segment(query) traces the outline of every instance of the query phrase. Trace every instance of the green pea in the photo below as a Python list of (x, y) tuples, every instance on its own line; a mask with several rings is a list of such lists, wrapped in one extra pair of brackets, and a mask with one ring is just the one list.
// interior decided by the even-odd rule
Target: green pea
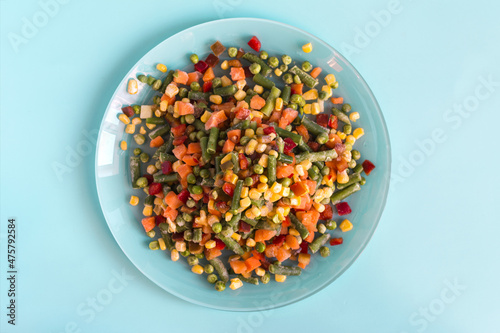
[(188, 136), (191, 141), (196, 141), (196, 134), (197, 133), (193, 132), (188, 135), (190, 136)]
[(215, 284), (215, 289), (220, 292), (225, 290), (226, 287), (224, 282), (222, 281), (217, 281)]
[(309, 61), (304, 61), (302, 64), (302, 70), (306, 72), (307, 72), (311, 71), (313, 67)]
[(325, 225), (326, 224), (320, 223), (317, 227), (319, 233), (323, 234), (325, 233), (327, 229)]
[(187, 222), (191, 222), (193, 217), (192, 216), (191, 214), (187, 213), (183, 213), (182, 218), (183, 216), (183, 219)]
[(285, 64), (281, 64), (279, 68), (282, 72), (284, 72), (288, 71), (288, 66)]
[(147, 83), (147, 76), (142, 74), (140, 75), (138, 75), (137, 78), (140, 82), (145, 83)]
[(140, 134), (135, 134), (133, 137), (135, 142), (139, 145), (143, 145), (145, 141), (145, 139), (144, 135)]
[(202, 169), (200, 172), (200, 176), (205, 179), (210, 177), (210, 175), (211, 175), (209, 170), (207, 169)]
[(199, 176), (201, 170), (199, 166), (198, 165), (193, 167), (193, 172), (195, 176)]
[(329, 139), (329, 138), (328, 134), (324, 133), (320, 133), (316, 138), (316, 142), (320, 144), (325, 144)]
[(136, 184), (138, 186), (141, 188), (146, 188), (144, 187), (148, 186), (148, 181), (146, 177), (141, 177), (137, 179)]
[(328, 175), (330, 172), (330, 168), (326, 166), (321, 169), (321, 174), (324, 175)]
[(298, 106), (296, 103), (290, 103), (288, 106), (288, 107), (293, 109), (296, 110), (297, 110)]
[(264, 170), (264, 168), (260, 165), (257, 164), (253, 166), (253, 169), (256, 174), (263, 174)]
[(193, 185), (192, 192), (194, 194), (203, 194), (203, 188), (201, 186), (197, 185), (195, 185), (194, 187)]
[(342, 110), (343, 112), (347, 112), (346, 113), (351, 111), (351, 109), (352, 109), (350, 104), (346, 103), (344, 105), (343, 103)]
[(186, 204), (188, 208), (192, 208), (196, 206), (196, 202), (192, 199), (190, 197), (186, 203)]
[(348, 135), (351, 134), (352, 130), (352, 126), (348, 124), (345, 124), (343, 127), (343, 132)]
[(355, 160), (356, 160), (360, 159), (361, 155), (359, 151), (357, 150), (352, 150), (351, 153), (352, 158)]
[(140, 155), (142, 152), (143, 151), (139, 148), (135, 148), (133, 151), (133, 154), (136, 156)]
[(221, 232), (222, 230), (222, 224), (219, 222), (217, 222), (213, 224), (212, 227), (213, 232), (217, 234)]
[(184, 251), (179, 253), (184, 257), (188, 257), (190, 255), (190, 251), (188, 250)]
[(218, 142), (218, 146), (223, 147), (225, 143), (225, 140), (219, 140)]
[(190, 56), (190, 60), (193, 64), (197, 64), (199, 62), (199, 58), (197, 54), (193, 54)]
[(287, 65), (291, 64), (292, 60), (292, 58), (290, 56), (286, 55), (282, 55), (282, 62), (286, 65)]
[(186, 98), (188, 96), (188, 92), (187, 88), (181, 87), (179, 90), (179, 94), (178, 92), (179, 97), (184, 98)]
[(287, 125), (285, 128), (285, 130), (290, 131), (293, 129), (292, 125)]
[(244, 185), (247, 186), (252, 186), (253, 184), (253, 179), (250, 177), (246, 177), (244, 180)]
[(176, 192), (180, 193), (183, 189), (182, 185), (180, 184), (178, 184), (176, 188)]
[(271, 273), (267, 272), (262, 276), (261, 277), (261, 282), (264, 284), (266, 284), (270, 282), (271, 278), (270, 274)]
[(299, 76), (298, 75), (294, 75), (293, 78), (293, 80), (295, 84), (299, 84), (302, 83), (302, 82)]
[(287, 187), (289, 187), (291, 184), (291, 179), (289, 178), (283, 178), (281, 182), (282, 186)]
[(290, 102), (292, 103), (299, 104), (302, 98), (302, 96), (298, 94), (293, 94), (290, 98)]
[(245, 146), (250, 140), (251, 139), (247, 136), (242, 136), (244, 137), (241, 137), (240, 141), (240, 145)]
[(147, 236), (151, 238), (154, 238), (156, 234), (155, 230), (149, 230), (151, 231), (147, 232)]
[(195, 184), (196, 182), (196, 176), (192, 173), (190, 173), (187, 177), (187, 182), (190, 184)]
[(265, 51), (260, 51), (259, 56), (262, 60), (264, 60), (268, 59), (268, 53)]
[(236, 57), (237, 55), (238, 49), (235, 47), (229, 47), (227, 51), (228, 52), (228, 56), (232, 58)]
[(328, 98), (328, 94), (327, 92), (322, 90), (322, 91), (319, 92), (318, 97), (319, 99), (324, 101)]
[(299, 106), (303, 108), (306, 104), (306, 103), (305, 99), (301, 96), (300, 103), (299, 101)]
[(263, 253), (264, 252), (266, 248), (265, 244), (261, 242), (257, 242), (255, 246), (256, 251), (260, 253)]
[(199, 259), (203, 259), (204, 258), (204, 254), (202, 251), (201, 253), (195, 254), (195, 257)]
[(293, 75), (290, 73), (285, 73), (282, 77), (283, 81), (287, 84), (292, 84), (293, 82)]
[(325, 225), (328, 230), (333, 230), (337, 228), (337, 222), (333, 220), (330, 220), (326, 222)]
[(214, 88), (214, 89), (222, 85), (222, 81), (220, 77), (215, 77), (212, 81), (212, 88)]
[(199, 262), (198, 258), (197, 258), (194, 256), (189, 256), (188, 258), (187, 256), (187, 261), (190, 266), (193, 266), (198, 264)]
[(334, 82), (331, 86), (333, 89), (337, 89), (339, 85), (340, 84), (336, 81), (337, 82)]
[(352, 169), (356, 167), (357, 164), (356, 161), (357, 160), (351, 159), (352, 160), (348, 162), (348, 168)]
[(132, 107), (134, 111), (135, 114), (140, 114), (141, 107), (138, 105), (133, 105)]
[(158, 241), (155, 240), (155, 241), (150, 242), (149, 244), (149, 248), (152, 250), (158, 250), (160, 248), (159, 245)]
[(215, 284), (216, 283), (218, 279), (216, 275), (214, 274), (209, 274), (207, 277), (207, 281), (212, 284)]
[(320, 255), (323, 257), (328, 257), (330, 254), (330, 249), (328, 247), (324, 246), (323, 245), (320, 249)]
[(147, 153), (143, 152), (142, 152), (139, 157), (140, 157), (141, 162), (146, 163), (149, 161), (150, 157)]
[(193, 232), (190, 230), (185, 230), (183, 236), (185, 241), (192, 241), (193, 236)]
[(261, 68), (260, 64), (256, 63), (252, 63), (252, 64), (249, 68), (250, 72), (255, 75), (256, 74), (260, 73), (261, 69)]
[(366, 183), (366, 179), (363, 177), (362, 177), (359, 183), (361, 185), (365, 185)]
[(191, 90), (196, 92), (200, 90), (200, 88), (201, 88), (199, 83), (195, 81), (194, 83), (193, 81), (190, 85)]
[[(161, 80), (157, 80), (153, 83), (152, 88), (154, 90), (159, 90), (160, 86), (161, 88), (162, 82)], [(154, 104), (158, 104), (160, 103), (156, 103)]]
[(279, 65), (279, 61), (277, 57), (270, 57), (268, 60), (268, 64), (271, 68), (275, 68)]
[(181, 124), (186, 124), (185, 117), (186, 116), (181, 116), (180, 119)]
[(214, 269), (213, 265), (209, 264), (206, 264), (204, 267), (204, 272), (208, 274), (210, 274), (214, 272)]
[(198, 131), (196, 134), (196, 138), (199, 140), (201, 140), (201, 138), (205, 137), (205, 133), (202, 131)]

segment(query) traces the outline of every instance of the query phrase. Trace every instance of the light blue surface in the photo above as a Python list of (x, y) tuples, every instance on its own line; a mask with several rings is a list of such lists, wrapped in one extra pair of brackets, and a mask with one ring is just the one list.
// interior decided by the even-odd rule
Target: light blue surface
[[(500, 99), (499, 5), (489, 1), (445, 1), (434, 3), (403, 1), (395, 8), (390, 1), (310, 2), (300, 8), (267, 1), (193, 1), (188, 4), (123, 1), (68, 1), (44, 23), (39, 1), (0, 1), (1, 43), (1, 246), (1, 332), (135, 332), (144, 329), (183, 332), (275, 332), (284, 328), (293, 332), (335, 330), (341, 332), (498, 332), (500, 256), (498, 203), (500, 183), (495, 172), (500, 161), (497, 142)], [(102, 114), (119, 81), (142, 55), (165, 38), (193, 25), (223, 17), (262, 17), (297, 26), (321, 38), (344, 54), (368, 82), (381, 106), (389, 128), (393, 154), (393, 178), (388, 202), (376, 233), (358, 260), (334, 283), (308, 299), (289, 306), (265, 312), (235, 313), (212, 310), (185, 302), (163, 291), (135, 268), (114, 241), (98, 205), (94, 178), (94, 150), (84, 151), (99, 126)], [(5, 244), (6, 218), (15, 217), (18, 222), (18, 325), (14, 329), (6, 324)], [(34, 15), (42, 26), (20, 45), (17, 52), (9, 40), (13, 33), (21, 35), (24, 19), (33, 20)], [(384, 26), (377, 24), (373, 14), (391, 8), (394, 14), (385, 15)], [(63, 175), (54, 171), (55, 163), (69, 165)], [(94, 310), (86, 303), (97, 297), (102, 301)], [(71, 152), (79, 149), (85, 155), (75, 159)], [(368, 30), (370, 35), (364, 38), (360, 32)]]
[[(101, 206), (107, 222), (117, 242), (136, 267), (157, 284), (171, 293), (194, 303), (213, 308), (235, 311), (266, 310), (289, 304), (309, 296), (325, 287), (343, 273), (361, 253), (374, 232), (386, 202), (390, 176), (390, 146), (387, 130), (377, 102), (361, 77), (343, 57), (325, 43), (310, 35), (293, 27), (272, 21), (259, 19), (238, 18), (213, 21), (190, 28), (167, 39), (145, 55), (121, 81), (105, 112), (99, 133), (96, 156), (96, 173), (97, 189)], [(216, 294), (214, 288), (201, 277), (193, 274), (184, 260), (173, 262), (167, 259), (164, 253), (150, 251), (147, 245), (150, 240), (139, 222), (143, 217), (141, 208), (129, 206), (127, 198), (138, 193), (131, 188), (129, 168), (130, 153), (125, 153), (119, 147), (121, 140), (128, 141), (129, 152), (135, 147), (131, 136), (124, 133), (124, 125), (117, 118), (123, 106), (151, 103), (153, 92), (146, 84), (140, 84), (138, 94), (130, 95), (127, 91), (127, 82), (141, 74), (159, 76), (155, 67), (158, 62), (168, 64), (170, 69), (175, 68), (192, 71), (193, 66), (186, 56), (194, 52), (204, 59), (209, 52), (209, 46), (215, 39), (228, 46), (234, 45), (249, 48), (246, 44), (251, 37), (248, 33), (249, 26), (270, 55), (288, 54), (299, 65), (306, 59), (325, 68), (319, 77), (322, 81), (327, 74), (333, 73), (341, 85), (335, 91), (335, 96), (342, 96), (356, 110), (366, 110), (354, 126), (366, 129), (364, 136), (359, 139), (354, 147), (377, 166), (377, 171), (372, 173), (363, 189), (348, 199), (354, 212), (347, 217), (356, 227), (345, 235), (338, 229), (331, 233), (332, 237), (344, 237), (344, 245), (337, 247), (326, 260), (317, 254), (299, 278), (290, 278), (287, 283), (272, 282), (268, 284), (256, 286), (248, 285), (235, 291)], [(306, 55), (299, 47), (309, 40), (314, 46), (314, 51)], [(333, 104), (328, 101), (324, 108), (329, 111)], [(282, 88), (282, 81), (277, 79), (277, 86)], [(342, 219), (335, 215), (339, 223)]]

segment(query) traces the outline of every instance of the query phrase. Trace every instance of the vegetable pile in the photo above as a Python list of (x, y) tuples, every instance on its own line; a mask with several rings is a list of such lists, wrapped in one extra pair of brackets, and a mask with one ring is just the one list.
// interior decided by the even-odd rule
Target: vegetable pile
[[(260, 50), (261, 42), (255, 36), (247, 43), (257, 54), (233, 47), (227, 48), (218, 41), (211, 46), (211, 53), (202, 61), (195, 53), (189, 57), (194, 66), (193, 71), (169, 70), (162, 63), (156, 66), (157, 71), (168, 74), (163, 79), (141, 74), (128, 82), (128, 93), (134, 94), (148, 86), (160, 93), (153, 97), (153, 104), (124, 106), (119, 118), (125, 125), (125, 132), (132, 135), (137, 146), (130, 156), (130, 175), (132, 187), (145, 191), (142, 225), (148, 236), (154, 239), (149, 246), (152, 250), (169, 250), (173, 261), (184, 255), (195, 274), (208, 274), (207, 279), (219, 291), (224, 290), (231, 276), (230, 289), (238, 289), (245, 282), (253, 284), (268, 283), (273, 275), (276, 281), (282, 282), (290, 275), (299, 275), (311, 261), (311, 254), (318, 252), (324, 257), (330, 254), (329, 246), (342, 245), (342, 237), (334, 237), (327, 231), (337, 229), (337, 222), (333, 220), (333, 203), (339, 216), (350, 214), (352, 209), (344, 199), (359, 190), (366, 181), (361, 172), (368, 175), (375, 167), (368, 159), (359, 165), (360, 153), (352, 147), (364, 134), (363, 128), (353, 128), (360, 115), (340, 98), (332, 96), (339, 84), (332, 73), (321, 78), (324, 82), (319, 90), (321, 69), (306, 61), (299, 65), (294, 64), (290, 56), (282, 55), (280, 59)], [(338, 224), (342, 233), (353, 229), (352, 223), (345, 219)], [(130, 205), (139, 205), (139, 196), (132, 195)], [(332, 102), (331, 114), (324, 112), (325, 104)], [(311, 52), (313, 46), (309, 43), (303, 46), (304, 52)], [(121, 141), (120, 148), (127, 151), (127, 141)], [(221, 59), (227, 53), (228, 59)]]

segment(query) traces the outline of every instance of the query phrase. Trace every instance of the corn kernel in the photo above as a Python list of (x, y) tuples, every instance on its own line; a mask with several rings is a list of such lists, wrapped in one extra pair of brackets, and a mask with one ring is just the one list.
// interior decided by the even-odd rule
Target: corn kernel
[(282, 197), (282, 196), (276, 193), (273, 193), (270, 198), (269, 200), (272, 202), (275, 202), (281, 199)]
[[(212, 113), (208, 111), (204, 111), (206, 112), (201, 116), (200, 120), (204, 123), (206, 123), (210, 117), (211, 117)], [(213, 98), (211, 97), (215, 95), (213, 95), (209, 98)], [(212, 100), (210, 101), (214, 103)], [(215, 96), (217, 96), (216, 94)]]
[(305, 172), (303, 166), (299, 164), (300, 165), (296, 165), (295, 168), (295, 170), (299, 176), (304, 176), (305, 174)]
[(335, 78), (334, 74), (327, 74), (325, 78), (325, 82), (330, 86), (334, 84), (336, 82), (336, 78)]
[(162, 112), (161, 111), (157, 109), (154, 113), (156, 117), (161, 117), (162, 116)]
[(175, 83), (176, 82), (171, 82), (171, 83), (167, 85), (167, 87), (165, 91), (165, 94), (171, 98), (178, 94), (179, 93), (179, 89)]
[(280, 76), (281, 76), (283, 72), (278, 68), (277, 67), (274, 71), (275, 75), (279, 77)]
[(238, 80), (235, 85), (236, 85), (237, 89), (239, 90), (243, 90), (243, 89), (246, 85), (247, 83), (245, 79), (241, 79), (243, 80)]
[(275, 109), (279, 111), (281, 111), (283, 108), (283, 99), (279, 97), (279, 98), (276, 99), (275, 105)]
[(349, 181), (349, 177), (346, 170), (345, 170), (341, 172), (337, 172), (337, 182), (340, 184), (344, 184), (348, 182)]
[(264, 195), (264, 199), (266, 200), (270, 200), (273, 194), (273, 192), (269, 190), (268, 190), (266, 191), (265, 191)]
[(139, 118), (133, 118), (131, 122), (133, 125), (137, 125), (142, 123), (142, 120)]
[(241, 198), (247, 198), (249, 193), (249, 188), (247, 187), (242, 187), (241, 194)]
[(313, 115), (317, 115), (321, 112), (320, 109), (319, 103), (316, 102), (312, 104), (311, 114)]
[(157, 205), (162, 205), (163, 201), (163, 199), (156, 197), (154, 200), (154, 204)]
[(179, 160), (175, 162), (172, 165), (172, 170), (175, 172), (177, 172), (177, 168), (181, 165), (182, 165), (182, 161)]
[(274, 182), (272, 186), (271, 187), (271, 191), (274, 193), (278, 193), (280, 192), (282, 188), (282, 184), (277, 182)]
[(255, 219), (255, 215), (250, 211), (252, 210), (246, 210), (245, 212), (245, 216), (250, 219)]
[(337, 132), (336, 134), (338, 135), (341, 140), (345, 140), (347, 135), (343, 132)]
[(260, 159), (259, 158), (258, 164), (265, 168), (267, 168), (268, 162), (268, 156), (267, 154), (263, 154)]
[(243, 282), (238, 278), (234, 278), (230, 280), (232, 281), (231, 282), (230, 287), (233, 290), (235, 290), (243, 286)]
[(135, 125), (131, 124), (127, 125), (126, 124), (125, 132), (128, 134), (134, 134), (135, 130)]
[(253, 129), (248, 128), (248, 129), (245, 130), (245, 136), (250, 137), (248, 138), (253, 138), (255, 135), (255, 133)]
[(349, 115), (349, 119), (353, 122), (356, 122), (360, 117), (359, 113), (357, 112), (353, 112)]
[(225, 87), (233, 84), (233, 82), (228, 77), (224, 75), (225, 76), (221, 77), (222, 87)]
[(321, 90), (327, 93), (327, 98), (333, 97), (332, 96), (332, 88), (328, 85), (323, 85)]
[(257, 267), (255, 270), (255, 274), (258, 276), (264, 276), (266, 272), (262, 267)]
[(301, 165), (304, 169), (305, 170), (309, 170), (312, 166), (312, 162), (308, 161), (310, 160), (306, 160), (299, 163), (299, 165)]
[(210, 95), (209, 99), (210, 101), (211, 102), (218, 105), (222, 103), (222, 97), (219, 95)]
[(325, 206), (323, 204), (314, 202), (313, 205), (316, 210), (320, 213), (321, 213), (325, 210)]
[(228, 212), (225, 214), (225, 220), (228, 222), (232, 219), (233, 215), (232, 213)]
[(265, 149), (266, 151), (267, 145), (263, 143), (260, 144), (258, 144), (256, 148), (256, 152), (259, 153), (264, 153)]
[(263, 175), (262, 174), (259, 178), (259, 181), (262, 183), (267, 183), (268, 181), (268, 180), (267, 176)]
[(174, 261), (178, 261), (179, 259), (179, 251), (177, 249), (173, 249), (171, 252), (171, 260)]
[(269, 156), (279, 157), (277, 156), (279, 156), (277, 151), (276, 150), (272, 150), (269, 152)]
[(314, 100), (318, 99), (318, 91), (315, 89), (310, 89), (301, 96), (307, 101), (308, 100)]
[(265, 205), (261, 207), (260, 212), (260, 216), (266, 217), (269, 213), (269, 208), (268, 210), (267, 205), (266, 207)]
[(126, 149), (127, 151), (127, 142), (122, 140), (120, 143), (120, 148), (125, 151)]
[(153, 212), (153, 207), (151, 206), (145, 206), (143, 210), (143, 215), (146, 216), (151, 216)]
[(160, 111), (165, 112), (167, 111), (168, 106), (168, 102), (165, 100), (164, 100), (160, 102)]
[(139, 132), (139, 133), (144, 135), (144, 134), (148, 133), (147, 132), (144, 127), (145, 126), (141, 126)]
[(263, 193), (267, 191), (268, 190), (268, 186), (267, 183), (259, 183), (257, 186), (257, 190), (261, 193)]
[(290, 188), (288, 187), (282, 187), (282, 189), (277, 193), (284, 197), (287, 197), (290, 193)]
[(249, 195), (250, 199), (254, 200), (258, 200), (261, 196), (261, 191), (260, 193), (257, 189), (253, 188), (249, 190)]
[(165, 249), (166, 251), (166, 246), (165, 242), (163, 238), (159, 238), (158, 241), (160, 248), (160, 249), (164, 251)]
[(235, 185), (239, 178), (238, 177), (236, 174), (232, 174), (229, 178), (229, 182), (233, 184), (234, 185)]
[(164, 73), (167, 71), (167, 67), (163, 64), (162, 63), (158, 63), (156, 66), (156, 69)]
[(137, 94), (138, 90), (138, 84), (136, 80), (135, 79), (131, 79), (128, 81), (128, 85), (127, 90), (129, 94), (134, 95), (132, 94)]
[(364, 135), (364, 131), (363, 128), (356, 128), (353, 132), (352, 136), (353, 135), (356, 139), (358, 139)]
[(259, 207), (254, 206), (250, 209), (252, 213), (255, 217), (259, 217), (261, 214), (261, 209), (257, 208)]
[(289, 231), (288, 231), (290, 235), (295, 236), (299, 236), (300, 234), (297, 230), (293, 228), (289, 228)]
[(139, 203), (139, 198), (136, 196), (131, 196), (130, 201), (129, 200), (130, 205), (135, 206)]
[(180, 252), (184, 252), (186, 249), (186, 243), (183, 241), (176, 241), (175, 244), (175, 248)]
[(228, 154), (222, 159), (221, 160), (220, 164), (222, 165), (226, 163), (227, 162), (231, 161), (232, 157), (232, 154)]
[(205, 248), (210, 249), (214, 248), (216, 245), (216, 244), (215, 240), (210, 240), (205, 243)]
[(242, 90), (239, 90), (234, 94), (234, 98), (238, 101), (239, 101), (243, 100), (246, 96), (246, 92)]
[(146, 168), (147, 173), (151, 174), (151, 175), (157, 172), (158, 170), (155, 165), (148, 165), (147, 170)]
[(156, 124), (146, 124), (146, 127), (149, 127), (147, 128), (151, 130), (154, 129), (156, 126)]
[(284, 207), (284, 214), (285, 216), (289, 215), (290, 211), (290, 207), (288, 206), (286, 207)]
[(251, 201), (250, 198), (246, 197), (246, 198), (240, 200), (240, 205), (242, 208), (246, 208), (250, 206), (251, 205)]
[(120, 114), (118, 117), (118, 119), (122, 122), (127, 125), (131, 122), (129, 117), (128, 116), (124, 114)]
[(255, 85), (253, 89), (256, 93), (261, 94), (264, 92), (264, 88), (263, 87), (259, 85)]
[(191, 270), (192, 270), (193, 273), (200, 275), (204, 273), (204, 270), (202, 266), (198, 264), (196, 265), (194, 265)]
[(312, 110), (312, 105), (310, 104), (306, 104), (305, 106), (304, 104), (303, 110), (305, 114), (311, 114)]
[(239, 241), (241, 239), (241, 235), (238, 233), (234, 232), (231, 236), (231, 238), (236, 239), (234, 240)]
[(282, 247), (286, 250), (289, 250), (290, 248), (288, 244), (287, 243), (283, 243)]
[(343, 231), (341, 232), (346, 232), (351, 230), (353, 229), (353, 225), (352, 224), (349, 220), (345, 219), (345, 220), (341, 222), (340, 227), (340, 229)]
[(281, 282), (279, 283), (285, 282), (285, 281), (287, 277), (286, 275), (275, 274), (275, 278), (276, 282)]
[(252, 238), (248, 238), (246, 241), (246, 245), (250, 247), (254, 247), (256, 245), (256, 241), (253, 239)]
[(347, 142), (345, 143), (350, 143), (352, 145), (356, 142), (356, 138), (352, 135), (348, 135), (345, 140)]
[(255, 151), (255, 149), (257, 145), (257, 141), (255, 139), (251, 139), (247, 144), (245, 148), (245, 154), (248, 155), (252, 155)]
[(223, 70), (227, 70), (229, 67), (228, 62), (229, 61), (225, 60), (221, 63), (221, 69)]

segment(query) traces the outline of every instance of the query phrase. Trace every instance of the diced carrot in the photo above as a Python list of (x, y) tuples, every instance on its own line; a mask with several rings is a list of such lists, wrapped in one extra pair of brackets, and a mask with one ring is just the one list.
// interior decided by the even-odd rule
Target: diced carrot
[(264, 253), (263, 255), (262, 253), (255, 251), (257, 250), (252, 250), (251, 252), (255, 258), (259, 260), (260, 261), (266, 260), (265, 259)]
[(329, 139), (326, 143), (325, 145), (329, 148), (335, 148), (335, 145), (338, 143), (342, 143), (342, 141), (338, 135), (330, 133), (329, 135)]
[(190, 166), (194, 166), (199, 165), (200, 160), (193, 155), (190, 155), (186, 154), (182, 159), (183, 162)]
[(228, 139), (229, 140), (226, 140), (224, 145), (223, 148), (222, 152), (224, 153), (228, 153), (233, 151), (235, 146), (235, 143), (232, 141)]
[(261, 266), (261, 263), (258, 258), (254, 257), (251, 257), (247, 259), (246, 258), (245, 263), (247, 267), (247, 271), (251, 271), (255, 269), (256, 268)]
[(270, 244), (266, 246), (265, 251), (265, 256), (269, 258), (276, 257), (278, 250), (278, 246), (273, 244)]
[(310, 262), (311, 255), (310, 254), (302, 253), (298, 255), (298, 266), (303, 269), (307, 268), (306, 267)]
[(250, 106), (252, 109), (259, 110), (263, 107), (266, 103), (265, 99), (258, 95), (254, 95), (251, 99), (250, 102)]
[(290, 188), (290, 189), (295, 195), (300, 197), (306, 193), (308, 193), (308, 189), (305, 182), (301, 181), (302, 182), (297, 182), (291, 185)]
[(308, 191), (310, 195), (313, 195), (315, 193), (316, 185), (317, 185), (316, 181), (307, 179), (305, 182), (309, 190)]
[(220, 217), (222, 216), (221, 212), (215, 209), (208, 208), (208, 213), (216, 216)]
[(170, 191), (165, 197), (165, 199), (164, 199), (166, 204), (173, 209), (176, 209), (182, 206), (183, 204), (184, 203), (180, 200), (179, 199), (177, 195), (174, 191)]
[(293, 166), (289, 165), (283, 165), (281, 166), (277, 166), (276, 171), (276, 177), (279, 179), (286, 178), (290, 176), (294, 171), (294, 170)]
[(315, 233), (317, 230), (316, 226), (314, 225), (305, 225), (309, 232), (309, 235), (304, 240), (310, 243), (314, 240), (315, 234)]
[(239, 129), (235, 129), (227, 132), (227, 135), (228, 139), (235, 143), (238, 143), (240, 139), (241, 135), (241, 130)]
[(291, 251), (290, 249), (286, 249), (282, 247), (280, 247), (277, 252), (276, 257), (278, 261), (282, 262), (289, 258), (291, 255)]
[(184, 135), (185, 132), (187, 127), (186, 124), (182, 124), (171, 128), (171, 131), (174, 137), (179, 137), (183, 135)]
[(295, 110), (291, 108), (286, 108), (282, 113), (282, 118), (283, 118), (290, 124), (293, 122), (298, 115), (298, 111)]
[(349, 163), (342, 158), (341, 157), (340, 161), (337, 161), (336, 167), (338, 172), (342, 172), (347, 169)]
[(282, 226), (280, 233), (280, 235), (287, 235), (288, 233), (288, 227), (286, 227)]
[(183, 165), (178, 166), (176, 171), (179, 175), (181, 179), (187, 179), (187, 177), (191, 172), (192, 174), (192, 168), (186, 164), (181, 164)]
[(186, 72), (179, 70), (177, 70), (176, 73), (177, 73), (177, 77), (176, 78), (174, 74), (174, 76), (173, 81), (180, 84), (186, 85), (188, 81), (188, 75)]
[(190, 154), (195, 154), (200, 153), (202, 152), (201, 148), (201, 144), (198, 142), (193, 142), (188, 145), (187, 152), (185, 153)]
[(209, 67), (205, 72), (203, 76), (203, 82), (212, 81), (215, 77), (212, 67)]
[(219, 111), (213, 113), (205, 124), (205, 130), (208, 130), (212, 128), (213, 127), (219, 127), (217, 126), (226, 120), (227, 120), (227, 117), (224, 111)]
[(288, 121), (286, 121), (286, 119), (282, 117), (279, 120), (278, 126), (283, 129), (287, 128), (285, 127), (289, 125)]
[(243, 68), (241, 67), (232, 67), (230, 72), (231, 78), (234, 81), (244, 80), (245, 78), (245, 72)]
[(332, 103), (335, 104), (343, 104), (343, 97), (332, 97), (331, 100)]
[(269, 230), (259, 229), (255, 231), (255, 236), (254, 240), (257, 242), (263, 242), (269, 240), (276, 235), (276, 231), (274, 230)]
[(175, 220), (178, 215), (178, 211), (175, 209), (170, 208), (172, 207), (168, 207), (164, 210), (163, 215), (163, 216), (171, 221), (175, 221)]
[(300, 125), (295, 128), (299, 134), (303, 137), (305, 143), (306, 141), (306, 144), (309, 140), (309, 133), (307, 129), (304, 125)]
[(202, 76), (200, 72), (195, 71), (195, 72), (188, 73), (188, 80), (186, 84), (187, 85), (189, 85), (194, 82), (198, 82), (199, 80)]
[(208, 241), (211, 239), (211, 233), (206, 233), (202, 235), (202, 239), (199, 244), (202, 246)]
[(269, 118), (268, 122), (271, 123), (277, 123), (281, 117), (281, 111), (273, 111), (270, 118)]
[(181, 101), (178, 101), (177, 103), (179, 116), (180, 115), (183, 115), (194, 114), (194, 106), (190, 103), (185, 103)]
[(313, 224), (311, 225), (316, 225), (319, 219), (320, 215), (320, 213), (314, 209), (310, 210), (303, 214), (302, 218), (302, 222), (304, 225), (308, 225)]
[(241, 258), (244, 260), (245, 260), (251, 257), (251, 252), (245, 252), (242, 256), (241, 254)]
[(180, 183), (183, 189), (189, 188), (188, 187), (187, 179), (185, 178), (181, 178), (180, 181)]
[(291, 84), (291, 94), (297, 94), (302, 95), (303, 87), (304, 84), (302, 83), (298, 84)]
[(319, 67), (315, 67), (310, 73), (310, 74), (313, 78), (317, 78), (320, 74), (322, 71), (323, 70)]
[(185, 154), (186, 156), (187, 149), (185, 145), (183, 144), (176, 147), (172, 150), (172, 152), (175, 156), (177, 159), (182, 160)]
[(220, 250), (216, 248), (209, 249), (205, 248), (204, 252), (205, 254), (205, 258), (208, 260), (214, 259), (222, 254), (221, 250)]
[(202, 199), (203, 199), (204, 195), (202, 194), (195, 194), (191, 193), (190, 195), (192, 199), (193, 198), (196, 201), (198, 201)]
[(292, 249), (296, 249), (300, 248), (300, 244), (299, 244), (297, 239), (296, 237), (291, 235), (287, 235), (285, 239), (286, 244)]
[(164, 139), (160, 136), (157, 136), (157, 137), (151, 140), (150, 143), (150, 147), (157, 148), (155, 147), (159, 147), (164, 144)]
[(155, 222), (155, 217), (146, 217), (141, 220), (141, 222), (145, 230), (145, 232), (148, 232), (154, 229), (156, 223)]
[(166, 94), (163, 94), (160, 101), (167, 101), (168, 105), (172, 105), (174, 104), (176, 100), (176, 96), (173, 96), (171, 97)]
[(238, 260), (234, 260), (230, 262), (230, 265), (233, 270), (236, 274), (239, 274), (244, 273), (248, 271), (247, 267), (244, 261)]

